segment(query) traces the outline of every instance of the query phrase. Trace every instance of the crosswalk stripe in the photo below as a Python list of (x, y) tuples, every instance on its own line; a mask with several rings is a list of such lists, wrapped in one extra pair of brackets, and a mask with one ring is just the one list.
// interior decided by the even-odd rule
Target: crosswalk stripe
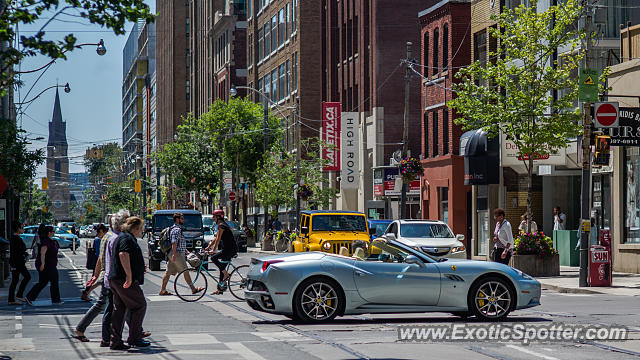
[(210, 344), (219, 343), (216, 337), (209, 334), (199, 333), (192, 333), (190, 334), (172, 334), (164, 335), (168, 338), (172, 345), (178, 346), (183, 345), (203, 345)]
[(241, 343), (239, 342), (231, 342), (224, 344), (228, 347), (234, 351), (239, 355), (245, 359), (248, 360), (264, 360), (264, 358), (258, 354), (254, 352)]

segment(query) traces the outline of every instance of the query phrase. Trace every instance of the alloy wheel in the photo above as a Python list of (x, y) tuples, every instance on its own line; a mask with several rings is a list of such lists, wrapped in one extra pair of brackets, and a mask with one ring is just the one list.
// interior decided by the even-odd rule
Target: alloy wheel
[(481, 284), (476, 291), (474, 303), (477, 311), (484, 317), (491, 319), (501, 318), (510, 311), (512, 299), (511, 291), (501, 282), (497, 281), (488, 281)]

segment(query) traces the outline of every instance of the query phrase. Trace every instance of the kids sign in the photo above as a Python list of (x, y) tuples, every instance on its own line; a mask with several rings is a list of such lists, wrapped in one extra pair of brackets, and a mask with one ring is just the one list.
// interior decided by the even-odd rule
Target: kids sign
[(323, 148), (322, 159), (327, 161), (327, 165), (322, 169), (325, 171), (340, 171), (340, 148), (341, 144), (340, 140), (341, 128), (341, 104), (338, 102), (323, 102), (322, 139), (330, 146)]

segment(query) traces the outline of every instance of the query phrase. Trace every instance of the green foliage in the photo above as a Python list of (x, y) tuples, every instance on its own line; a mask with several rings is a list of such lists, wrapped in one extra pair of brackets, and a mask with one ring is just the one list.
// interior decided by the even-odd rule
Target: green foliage
[[(568, 146), (569, 140), (580, 133), (579, 121), (580, 111), (574, 107), (578, 92), (578, 78), (575, 73), (584, 55), (579, 43), (586, 35), (575, 27), (582, 10), (578, 0), (568, 0), (564, 5), (552, 6), (542, 13), (536, 13), (536, 1), (532, 1), (529, 7), (522, 5), (514, 11), (506, 9), (498, 17), (494, 17), (498, 24), (497, 28), (491, 28), (490, 34), (501, 46), (489, 55), (492, 60), (487, 63), (477, 61), (468, 67), (462, 69), (455, 75), (462, 80), (453, 86), (457, 96), (448, 104), (462, 116), (455, 120), (466, 129), (484, 128), (492, 137), (501, 132), (518, 146), (520, 154), (547, 154)], [(559, 60), (553, 60), (554, 52), (559, 48), (566, 49)], [(559, 90), (559, 99), (553, 99), (553, 90)]]
[(533, 234), (529, 233), (527, 234), (523, 233), (517, 236), (514, 242), (514, 253), (517, 255), (535, 255), (541, 258), (547, 258), (559, 253), (553, 247), (553, 243), (552, 239), (541, 232)]
[(49, 40), (45, 29), (48, 24), (60, 15), (68, 15), (83, 19), (85, 23), (97, 24), (112, 30), (115, 34), (120, 35), (125, 33), (125, 22), (142, 20), (153, 21), (154, 16), (143, 0), (19, 0), (15, 1), (7, 1), (8, 5), (0, 9), (0, 42), (12, 44), (16, 37), (16, 29), (25, 24), (33, 24), (48, 18), (47, 22), (35, 33), (21, 33), (19, 40), (22, 45), (22, 51), (12, 47), (0, 53), (0, 95), (3, 95), (16, 82), (11, 69), (25, 58), (42, 55), (53, 60), (60, 59), (66, 59), (66, 52), (74, 50), (78, 46), (76, 37), (71, 33), (64, 35), (59, 39)]
[(99, 159), (84, 158), (84, 165), (87, 170), (90, 183), (96, 185), (110, 183), (116, 181), (121, 170), (121, 166), (123, 157), (123, 151), (119, 144), (114, 142), (101, 145), (98, 148), (102, 149), (103, 157)]
[[(23, 194), (24, 201), (22, 208), (22, 212), (26, 218), (24, 223), (28, 224), (51, 223), (54, 221), (53, 214), (50, 209), (52, 209), (52, 203), (45, 191), (39, 189), (37, 185), (32, 182), (30, 182), (27, 189)], [(44, 212), (44, 207), (45, 205), (48, 211)]]
[(405, 177), (411, 181), (415, 178), (423, 175), (424, 170), (420, 160), (413, 157), (407, 157), (401, 161), (398, 165), (401, 176)]
[(8, 181), (11, 188), (18, 193), (26, 191), (30, 189), (31, 185), (30, 181), (36, 174), (37, 166), (43, 163), (44, 159), (44, 151), (41, 149), (31, 151), (26, 148), (30, 143), (25, 135), (25, 131), (16, 128), (13, 122), (6, 119), (0, 119), (0, 172)]

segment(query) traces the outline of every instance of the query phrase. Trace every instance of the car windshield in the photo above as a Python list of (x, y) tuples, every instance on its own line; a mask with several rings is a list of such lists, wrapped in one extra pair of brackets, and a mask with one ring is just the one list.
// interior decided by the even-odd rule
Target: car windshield
[(226, 221), (227, 224), (231, 229), (236, 230), (241, 230), (240, 227), (239, 223), (234, 221)]
[(358, 215), (344, 215), (316, 215), (312, 217), (312, 231), (347, 231), (366, 232), (367, 230), (366, 220), (364, 216)]
[(70, 228), (56, 227), (55, 229), (55, 233), (58, 234), (69, 234), (71, 233), (71, 229)]
[[(198, 231), (203, 228), (201, 215), (197, 214), (184, 214), (184, 223), (183, 228), (186, 230), (194, 230)], [(156, 215), (154, 218), (154, 231), (158, 232), (174, 224), (173, 214), (163, 214), (161, 215)]]
[(453, 236), (449, 228), (446, 224), (430, 223), (412, 223), (406, 224), (406, 223), (401, 225), (401, 237), (418, 238), (452, 238)]
[(203, 224), (204, 226), (208, 226), (212, 227), (214, 225), (214, 221), (212, 216), (203, 216), (203, 220), (202, 218)]
[(375, 228), (375, 236), (378, 237), (382, 236), (387, 228), (389, 224), (390, 223), (374, 223), (370, 225), (374, 230)]

